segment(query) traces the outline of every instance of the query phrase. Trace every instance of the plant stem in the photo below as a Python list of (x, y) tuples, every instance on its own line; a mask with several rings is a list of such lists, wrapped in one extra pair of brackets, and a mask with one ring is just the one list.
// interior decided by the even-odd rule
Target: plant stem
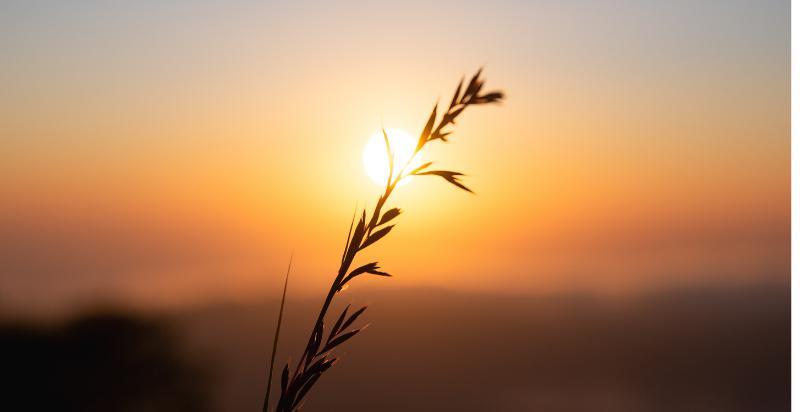
[(272, 379), (276, 354), (279, 341), (279, 337), (281, 328), (287, 289), (289, 276), (293, 259), (293, 254), (291, 254), (289, 263), (285, 279), (283, 291), (276, 328), (275, 332), (268, 376), (268, 383), (262, 410), (264, 412), (268, 412), (270, 393), (271, 393)]
[[(323, 328), (324, 320), (326, 316), (335, 295), (341, 287), (340, 282), (342, 281), (359, 250), (357, 247), (352, 255), (347, 254), (347, 249), (356, 247), (350, 243), (356, 240), (354, 239), (346, 245), (345, 256), (341, 264), (336, 277), (332, 283), (324, 302), (321, 308), (304, 352), (298, 361), (297, 366), (292, 376), (290, 385), (294, 383), (299, 374), (308, 366), (316, 355), (312, 350), (315, 336), (319, 335), (319, 339), (322, 339)], [(385, 190), (373, 209), (372, 216), (366, 228), (366, 233), (371, 234), (377, 224), (380, 212), (399, 181), (404, 177), (403, 173), (419, 150), (416, 150), (403, 167), (397, 177), (393, 176), (393, 162), (390, 158), (390, 171)]]

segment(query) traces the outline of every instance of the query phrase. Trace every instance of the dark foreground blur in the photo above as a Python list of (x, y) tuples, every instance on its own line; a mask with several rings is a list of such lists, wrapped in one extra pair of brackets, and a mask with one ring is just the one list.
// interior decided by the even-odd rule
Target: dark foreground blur
[[(789, 411), (790, 308), (788, 287), (761, 286), (744, 288), (708, 288), (655, 293), (633, 299), (608, 299), (583, 296), (528, 298), (461, 294), (430, 290), (346, 292), (342, 301), (373, 302), (364, 317), (372, 326), (349, 343), (341, 354), (342, 361), (324, 376), (309, 397), (304, 411), (756, 411)], [(220, 305), (171, 315), (161, 322), (111, 315), (93, 315), (63, 327), (46, 329), (7, 325), (0, 330), (5, 394), (30, 406), (23, 410), (148, 411), (252, 411), (260, 408), (277, 302), (260, 305)], [(284, 337), (278, 359), (284, 361), (301, 348), (319, 301), (289, 302)]]
[(0, 357), (3, 375), (2, 410), (27, 411), (209, 411), (211, 390), (207, 373), (199, 363), (192, 363), (180, 352), (180, 345), (174, 334), (164, 323), (112, 313), (97, 313), (81, 317), (65, 325), (49, 326), (5, 323), (0, 330)]

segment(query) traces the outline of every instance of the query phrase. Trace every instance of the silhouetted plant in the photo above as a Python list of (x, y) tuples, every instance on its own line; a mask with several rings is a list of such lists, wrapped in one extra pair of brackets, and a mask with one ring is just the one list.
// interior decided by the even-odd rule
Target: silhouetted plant
[[(448, 107), (437, 124), (438, 103), (433, 109), (423, 129), (413, 153), (395, 175), (395, 158), (385, 129), (383, 133), (389, 165), (389, 174), (384, 192), (379, 198), (369, 217), (365, 208), (357, 221), (354, 212), (339, 269), (321, 308), (305, 349), (293, 371), (287, 362), (282, 371), (280, 381), (281, 389), (276, 408), (276, 412), (291, 412), (299, 409), (305, 397), (324, 373), (338, 361), (332, 354), (333, 350), (360, 332), (363, 328), (350, 328), (368, 307), (364, 306), (350, 313), (350, 304), (340, 314), (326, 335), (325, 320), (332, 302), (337, 293), (357, 277), (366, 274), (381, 276), (392, 276), (380, 269), (377, 262), (369, 262), (350, 271), (352, 263), (359, 252), (374, 244), (387, 235), (395, 226), (391, 222), (401, 214), (401, 209), (395, 207), (382, 212), (383, 208), (399, 182), (405, 177), (434, 175), (439, 176), (455, 186), (468, 192), (473, 192), (460, 181), (463, 173), (446, 170), (428, 170), (434, 162), (427, 162), (411, 170), (407, 170), (416, 156), (421, 152), (427, 143), (436, 140), (447, 142), (450, 134), (449, 126), (455, 125), (456, 118), (469, 106), (500, 102), (504, 96), (502, 92), (495, 91), (480, 95), (484, 83), (480, 76), (482, 70), (478, 70), (463, 90), (464, 78), (459, 84)], [(272, 374), (285, 298), (285, 282), (273, 348), (268, 387), (263, 406), (264, 412), (268, 412)]]

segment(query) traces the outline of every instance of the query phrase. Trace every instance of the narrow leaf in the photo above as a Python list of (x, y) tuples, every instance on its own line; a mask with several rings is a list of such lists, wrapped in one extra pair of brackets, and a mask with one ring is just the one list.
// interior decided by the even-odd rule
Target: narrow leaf
[(409, 172), (408, 174), (411, 175), (417, 174), (419, 171), (423, 170), (431, 165), (432, 165), (433, 162), (428, 162), (426, 163), (421, 165)]
[(453, 132), (443, 132), (437, 131), (437, 133), (436, 131), (432, 137), (432, 141), (434, 139), (440, 139), (445, 142), (447, 142), (447, 136), (451, 134)]
[[(267, 390), (266, 391), (263, 407), (263, 411), (267, 412), (269, 405), (269, 401), (271, 390), (275, 359), (278, 346), (281, 327), (284, 310), (289, 277), (293, 258), (293, 253), (290, 257), (290, 259), (285, 278), (282, 296), (279, 311), (276, 328), (273, 341), (273, 345), (268, 376)], [(285, 386), (282, 381), (282, 392)], [(284, 372), (288, 374), (288, 369)]]
[(382, 225), (388, 222), (396, 217), (402, 212), (401, 209), (397, 208), (393, 208), (384, 213), (384, 214), (378, 224), (378, 226)]
[[(381, 195), (378, 200), (374, 209), (371, 217), (369, 222), (366, 227), (375, 229), (374, 228), (377, 224), (378, 219), (380, 216), (381, 209), (384, 203), (385, 203), (385, 199), (384, 195)], [(371, 233), (368, 230), (367, 233)]]
[(481, 103), (491, 103), (498, 102), (504, 98), (504, 93), (500, 92), (492, 92), (478, 97), (478, 102)]
[(460, 95), (464, 80), (464, 79), (463, 75), (458, 85), (450, 105), (450, 108), (454, 107), (457, 103), (460, 96)]
[(417, 175), (435, 175), (439, 176), (443, 178), (452, 184), (468, 192), (473, 193), (473, 191), (464, 185), (459, 181), (459, 176), (463, 176), (463, 174), (459, 172), (447, 171), (438, 170), (436, 171), (430, 171), (418, 173)]
[(465, 103), (467, 99), (471, 97), (479, 91), (481, 85), (481, 81), (479, 79), (481, 73), (483, 69), (480, 68), (471, 79), (469, 84), (467, 88), (461, 101), (461, 103)]
[(312, 344), (309, 348), (309, 352), (306, 361), (307, 364), (310, 363), (313, 358), (317, 355), (321, 342), (324, 330), (324, 323), (320, 323), (320, 327), (314, 330), (313, 335)]
[(323, 373), (329, 369), (338, 360), (335, 358), (329, 359), (325, 356), (320, 359), (308, 368), (307, 373), (310, 374), (319, 374)]
[(393, 155), (389, 138), (385, 128), (381, 128), (384, 139), (387, 156), (387, 160), (389, 161), (390, 165), (393, 163)]
[(327, 352), (348, 340), (357, 334), (361, 330), (357, 329), (358, 330), (353, 330), (345, 333), (339, 336), (332, 341), (328, 344), (326, 346), (322, 352)]
[(449, 119), (449, 123), (455, 124), (455, 120), (458, 116), (465, 108), (467, 106), (463, 106), (456, 109), (450, 114)]
[(352, 314), (342, 326), (341, 329), (343, 330), (350, 326), (367, 308), (367, 306), (365, 306), (360, 309)]
[(364, 273), (368, 273), (377, 275), (382, 276), (392, 276), (385, 272), (380, 271), (377, 262), (371, 262), (353, 270), (341, 283), (340, 287), (345, 285), (351, 280), (356, 277)]
[(284, 368), (282, 372), (281, 379), (281, 389), (282, 393), (286, 393), (287, 387), (288, 387), (289, 371), (289, 364), (287, 363)]
[(387, 189), (391, 183), (394, 173), (394, 155), (392, 151), (389, 139), (385, 128), (382, 128), (382, 131), (385, 143), (389, 167), (389, 170), (387, 182)]
[(341, 328), (342, 323), (350, 307), (349, 303), (342, 312), (331, 330), (328, 338), (326, 343), (330, 342), (332, 338), (336, 335)]
[(342, 258), (342, 262), (344, 262), (346, 256), (349, 249), (352, 233), (353, 235), (353, 227), (355, 222), (355, 218), (357, 210), (357, 204), (354, 210), (353, 215), (352, 217), (350, 226), (348, 230), (348, 234), (347, 239), (343, 253)]
[(359, 248), (363, 249), (376, 242), (386, 235), (395, 226), (393, 225), (386, 227), (381, 229), (375, 232), (367, 238), (363, 245)]
[(392, 275), (388, 273), (382, 271), (376, 270), (370, 270), (372, 271), (368, 271), (367, 273), (375, 275), (387, 277), (391, 277)]
[(378, 262), (372, 262), (367, 264), (366, 264), (359, 267), (350, 272), (350, 273), (347, 278), (351, 278), (370, 271), (374, 271), (378, 269), (379, 267), (377, 263)]
[(293, 409), (299, 409), (301, 402), (307, 393), (314, 385), (321, 375), (322, 374), (316, 374), (309, 379), (304, 385), (299, 392), (297, 397), (293, 405)]
[(428, 140), (432, 130), (436, 118), (438, 105), (439, 104), (435, 105), (419, 139), (418, 144), (416, 150), (419, 150)]
[(352, 237), (345, 260), (346, 265), (342, 265), (341, 268), (345, 271), (350, 262), (353, 258), (363, 240), (363, 238), (366, 232), (366, 210), (362, 211), (362, 216), (357, 225)]

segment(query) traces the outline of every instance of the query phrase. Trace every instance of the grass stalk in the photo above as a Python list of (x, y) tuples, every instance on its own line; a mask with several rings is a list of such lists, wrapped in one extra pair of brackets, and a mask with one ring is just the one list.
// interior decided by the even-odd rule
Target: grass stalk
[(293, 259), (293, 253), (290, 258), (285, 278), (282, 295), (273, 343), (269, 369), (267, 387), (263, 404), (262, 412), (268, 412), (270, 395), (272, 386), (272, 380), (276, 355), (278, 347), (280, 333), (284, 311), (289, 277)]
[[(350, 282), (360, 275), (392, 276), (380, 269), (377, 262), (370, 262), (351, 270), (352, 265), (359, 252), (376, 243), (388, 234), (395, 225), (389, 225), (402, 211), (398, 208), (392, 208), (384, 212), (383, 209), (400, 181), (407, 176), (439, 176), (458, 188), (473, 193), (460, 180), (462, 173), (446, 170), (428, 170), (434, 162), (428, 162), (408, 172), (410, 164), (429, 142), (440, 140), (446, 143), (451, 132), (448, 128), (454, 124), (457, 117), (469, 106), (500, 102), (504, 97), (503, 92), (495, 91), (480, 95), (484, 83), (479, 69), (462, 91), (463, 77), (447, 109), (439, 118), (437, 111), (438, 104), (434, 106), (413, 153), (395, 175), (395, 157), (385, 130), (383, 132), (390, 171), (384, 191), (378, 199), (367, 220), (367, 208), (363, 209), (357, 224), (355, 213), (351, 222), (340, 266), (324, 300), (304, 350), (290, 376), (290, 366), (287, 362), (281, 374), (281, 390), (275, 412), (292, 412), (301, 408), (304, 398), (324, 372), (334, 365), (337, 360), (331, 353), (334, 349), (362, 331), (364, 327), (347, 330), (366, 310), (365, 306), (349, 314), (349, 304), (341, 313), (325, 338), (325, 320), (332, 303), (338, 293)], [(271, 378), (286, 291), (285, 285), (273, 349), (270, 373)], [(270, 387), (269, 383), (263, 410), (267, 412)]]

